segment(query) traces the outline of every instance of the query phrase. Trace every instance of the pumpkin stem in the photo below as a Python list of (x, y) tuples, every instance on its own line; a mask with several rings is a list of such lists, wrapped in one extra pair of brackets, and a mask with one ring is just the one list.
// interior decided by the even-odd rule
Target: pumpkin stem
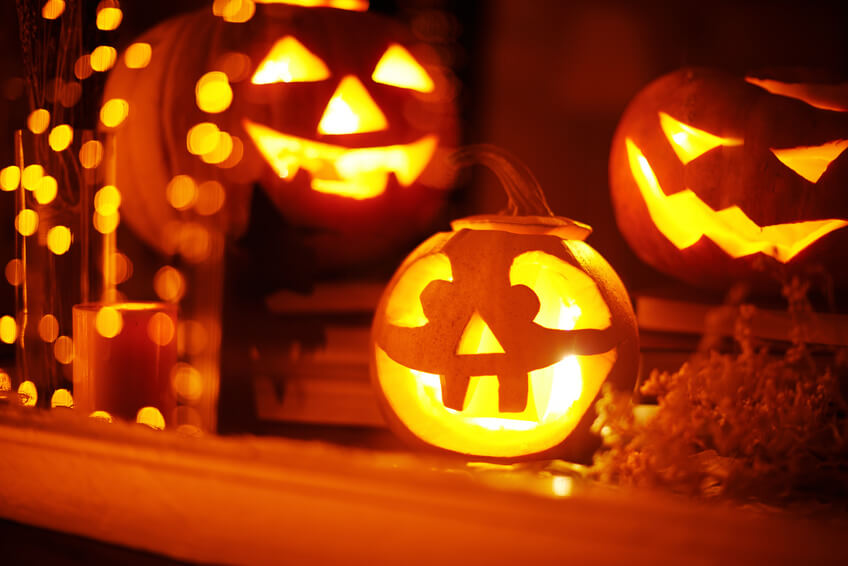
[(549, 206), (539, 183), (527, 166), (511, 153), (504, 149), (490, 144), (475, 144), (459, 148), (451, 155), (450, 160), (456, 168), (476, 164), (485, 165), (495, 173), (504, 188), (508, 199), (507, 214), (514, 216), (555, 216)]

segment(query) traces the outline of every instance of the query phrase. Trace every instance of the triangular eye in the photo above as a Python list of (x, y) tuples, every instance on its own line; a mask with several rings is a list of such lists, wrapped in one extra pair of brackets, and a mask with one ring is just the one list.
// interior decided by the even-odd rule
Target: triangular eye
[(278, 83), (311, 82), (320, 81), (331, 77), (327, 66), (320, 58), (310, 51), (292, 36), (286, 36), (276, 42), (260, 64), (252, 77), (251, 82), (258, 85)]
[(399, 45), (393, 44), (386, 51), (378, 62), (372, 75), (372, 80), (377, 83), (413, 90), (424, 93), (433, 92), (435, 87), (432, 79), (423, 68), (406, 49)]
[(818, 146), (801, 147), (782, 149), (771, 149), (772, 153), (785, 165), (799, 175), (812, 183), (817, 183), (830, 164), (842, 154), (848, 146), (848, 140), (837, 140)]
[(717, 146), (738, 146), (743, 144), (743, 140), (734, 138), (724, 138), (693, 127), (679, 121), (664, 112), (659, 112), (660, 124), (665, 135), (680, 160), (684, 165)]

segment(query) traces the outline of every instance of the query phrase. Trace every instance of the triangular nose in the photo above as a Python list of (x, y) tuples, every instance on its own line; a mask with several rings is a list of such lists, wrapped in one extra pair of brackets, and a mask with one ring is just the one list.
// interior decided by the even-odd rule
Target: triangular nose
[(456, 350), (456, 354), (477, 354), (506, 353), (492, 331), (477, 311), (474, 311), (470, 319), (463, 332)]
[(359, 79), (352, 75), (347, 75), (341, 81), (329, 101), (318, 126), (318, 132), (322, 134), (349, 134), (378, 131), (386, 129), (388, 125), (386, 118)]

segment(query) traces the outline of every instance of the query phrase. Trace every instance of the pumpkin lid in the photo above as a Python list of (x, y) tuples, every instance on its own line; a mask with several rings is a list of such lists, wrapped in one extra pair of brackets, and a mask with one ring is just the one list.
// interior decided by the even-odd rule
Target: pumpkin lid
[(522, 216), (513, 216), (494, 214), (487, 215), (477, 215), (451, 221), (451, 230), (458, 231), (463, 229), (478, 230), (499, 230), (518, 234), (551, 235), (570, 240), (584, 240), (590, 235), (592, 228), (588, 225), (565, 217), (532, 215)]

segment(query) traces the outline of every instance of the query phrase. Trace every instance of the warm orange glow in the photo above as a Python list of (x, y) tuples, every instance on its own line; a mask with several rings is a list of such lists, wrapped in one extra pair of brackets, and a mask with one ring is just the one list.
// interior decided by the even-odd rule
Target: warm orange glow
[(103, 156), (103, 146), (101, 142), (97, 140), (89, 140), (82, 145), (79, 154), (80, 162), (83, 168), (90, 169), (96, 168), (102, 160)]
[(394, 43), (387, 50), (381, 58), (373, 71), (372, 78), (375, 82), (392, 86), (409, 89), (424, 93), (431, 93), (435, 87), (431, 78), (424, 69), (405, 48)]
[(121, 195), (116, 186), (110, 185), (105, 185), (95, 193), (94, 200), (94, 205), (95, 211), (104, 216), (109, 216), (117, 213), (121, 203)]
[(120, 214), (117, 212), (107, 215), (100, 214), (99, 212), (95, 212), (92, 219), (94, 228), (101, 234), (109, 234), (114, 232), (117, 228), (120, 222)]
[(117, 284), (124, 282), (132, 276), (133, 269), (133, 265), (130, 259), (125, 254), (118, 252), (113, 254), (112, 268), (113, 266), (113, 272), (109, 280)]
[(196, 321), (188, 320), (179, 323), (178, 332), (178, 351), (190, 355), (197, 355), (204, 352), (210, 342), (210, 333), (204, 325)]
[(114, 128), (120, 125), (127, 117), (129, 110), (129, 105), (127, 101), (119, 98), (114, 98), (105, 102), (100, 111), (100, 119), (104, 126), (110, 128)]
[(369, 6), (369, 0), (253, 0), (257, 3), (264, 4), (284, 4), (308, 7), (326, 7), (344, 10), (355, 11), (367, 11)]
[(743, 140), (735, 138), (723, 138), (685, 124), (663, 112), (659, 112), (660, 126), (681, 162), (685, 164), (714, 148), (720, 146), (738, 146), (743, 144)]
[(225, 21), (233, 23), (242, 23), (250, 20), (255, 13), (255, 4), (254, 0), (216, 0), (213, 4), (213, 13), (222, 17)]
[(7, 344), (13, 344), (17, 337), (18, 329), (16, 320), (12, 317), (8, 315), (0, 316), (0, 341), (1, 341)]
[(761, 79), (753, 77), (745, 77), (747, 82), (774, 94), (796, 99), (816, 108), (840, 112), (848, 112), (848, 90), (845, 83), (841, 84), (819, 84), (789, 83), (768, 79)]
[(33, 407), (37, 404), (38, 394), (37, 389), (34, 382), (28, 380), (21, 383), (18, 388), (17, 391), (21, 398), (22, 404), (27, 407)]
[(236, 136), (229, 136), (232, 146), (231, 150), (228, 157), (219, 163), (215, 163), (218, 167), (228, 169), (236, 166), (241, 162), (244, 152), (244, 145), (240, 138)]
[(165, 188), (165, 197), (170, 205), (179, 210), (185, 210), (191, 207), (197, 199), (197, 186), (192, 178), (187, 175), (176, 175), (168, 184)]
[(157, 312), (149, 319), (147, 329), (149, 338), (156, 344), (160, 346), (165, 346), (173, 340), (175, 333), (175, 325), (173, 320), (168, 314), (161, 312)]
[(19, 258), (14, 258), (8, 262), (5, 268), (5, 276), (7, 280), (12, 286), (19, 286), (23, 280), (24, 275), (23, 270), (23, 264)]
[(49, 175), (44, 175), (36, 185), (35, 190), (33, 191), (36, 201), (40, 204), (45, 205), (51, 203), (55, 198), (58, 192), (58, 184), (55, 178)]
[(490, 328), (486, 323), (479, 313), (475, 311), (466, 326), (462, 334), (456, 350), (457, 354), (467, 355), (476, 354), (505, 353), (505, 351)]
[(226, 196), (225, 190), (222, 184), (216, 181), (207, 181), (200, 184), (197, 188), (197, 197), (194, 206), (197, 213), (206, 216), (214, 214), (221, 210), (224, 204)]
[(802, 177), (813, 183), (817, 183), (830, 164), (842, 154), (848, 146), (848, 139), (844, 140), (836, 140), (819, 146), (801, 147), (781, 149), (771, 149), (772, 153), (783, 163)]
[(197, 199), (198, 191), (195, 181), (189, 175), (177, 175), (171, 179), (166, 188), (166, 197), (170, 205), (178, 210), (185, 210), (191, 207)]
[(215, 123), (207, 122), (203, 122), (195, 125), (188, 131), (187, 138), (187, 147), (190, 153), (197, 155), (203, 155), (214, 151), (219, 142), (219, 137), (220, 131)]
[(212, 71), (205, 74), (197, 81), (195, 89), (196, 105), (203, 111), (209, 113), (220, 113), (227, 109), (231, 104), (233, 97), (233, 93), (226, 74), (219, 71)]
[(283, 134), (245, 119), (243, 125), (260, 152), (281, 178), (291, 179), (301, 167), (312, 174), (311, 186), (314, 190), (355, 199), (373, 198), (383, 193), (388, 182), (388, 174), (393, 172), (402, 186), (408, 186), (416, 180), (429, 162), (436, 148), (437, 140), (436, 136), (426, 136), (411, 144), (380, 147), (351, 149), (336, 145), (326, 144)]
[(50, 113), (45, 109), (40, 108), (31, 112), (27, 120), (27, 124), (28, 128), (32, 133), (37, 134), (43, 133), (48, 128), (50, 120)]
[(42, 18), (49, 20), (55, 20), (61, 16), (65, 9), (66, 5), (64, 0), (47, 0), (42, 8)]
[(164, 266), (158, 270), (154, 277), (154, 289), (157, 295), (163, 300), (169, 302), (176, 302), (180, 300), (185, 292), (185, 280), (181, 273), (176, 269), (170, 266)]
[(98, 312), (95, 319), (95, 326), (98, 333), (105, 338), (113, 338), (121, 332), (123, 325), (123, 318), (120, 311), (113, 307), (101, 307)]
[(6, 392), (11, 391), (12, 385), (10, 376), (4, 371), (0, 369), (0, 392)]
[(64, 226), (54, 226), (48, 231), (47, 238), (47, 247), (54, 255), (62, 255), (68, 251), (72, 242), (72, 235), (70, 230)]
[(201, 158), (205, 163), (214, 164), (222, 163), (228, 159), (233, 149), (233, 137), (228, 133), (220, 130), (217, 135), (215, 145), (212, 150), (201, 154)]
[(13, 191), (17, 189), (20, 183), (21, 177), (21, 173), (19, 167), (12, 165), (3, 168), (0, 172), (0, 187), (4, 191)]
[(252, 65), (251, 59), (246, 54), (238, 52), (228, 52), (218, 58), (215, 63), (213, 68), (224, 73), (227, 77), (230, 83), (240, 82), (249, 76)]
[(190, 365), (183, 363), (179, 363), (174, 366), (171, 376), (172, 385), (175, 392), (178, 396), (186, 401), (193, 403), (201, 398), (203, 391), (203, 384), (202, 377), (199, 371)]
[(180, 228), (178, 236), (178, 249), (180, 254), (189, 261), (194, 262), (198, 262), (202, 261), (208, 257), (211, 250), (211, 245), (210, 236), (208, 230), (200, 224), (193, 222), (187, 222)]
[(329, 69), (323, 61), (292, 36), (286, 36), (276, 42), (256, 70), (251, 80), (253, 84), (260, 85), (278, 83), (312, 82), (324, 80), (330, 77)]
[(38, 327), (39, 335), (44, 342), (52, 343), (59, 337), (59, 324), (57, 318), (51, 314), (45, 314), (39, 322)]
[(78, 102), (82, 94), (82, 87), (80, 83), (75, 81), (66, 81), (68, 82), (57, 83), (56, 99), (66, 108), (71, 108)]
[(125, 52), (124, 56), (124, 60), (127, 67), (133, 69), (140, 69), (146, 67), (150, 62), (152, 55), (152, 49), (149, 43), (138, 42), (130, 45)]
[(385, 116), (359, 79), (352, 75), (344, 77), (329, 101), (318, 126), (318, 132), (324, 134), (348, 134), (380, 131), (387, 128), (388, 124)]
[[(441, 376), (402, 366), (377, 344), (375, 350), (376, 374), (381, 388), (393, 411), (413, 434), (425, 442), (457, 452), (495, 457), (513, 457), (545, 450), (562, 442), (573, 430), (597, 394), (616, 358), (615, 349), (600, 355), (569, 355), (553, 365), (528, 372), (528, 397), (526, 406), (519, 412), (502, 412), (499, 408), (499, 378), (495, 375), (475, 375), (470, 377), (461, 410), (446, 408), (443, 399)], [(529, 286), (540, 301), (540, 309), (533, 322), (554, 330), (603, 329), (611, 325), (611, 313), (596, 283), (583, 271), (561, 259), (542, 252), (533, 251), (521, 254), (513, 260), (509, 273), (509, 284)], [(390, 324), (416, 328), (429, 323), (423, 313), (419, 293), (433, 280), (452, 280), (447, 255), (436, 253), (424, 255), (407, 264), (385, 300), (385, 315)], [(457, 354), (469, 356), (504, 353), (502, 342), (479, 313), (475, 312), (463, 331), (457, 347)], [(432, 247), (440, 247), (440, 242), (433, 240)]]
[(15, 227), (20, 234), (24, 236), (30, 236), (35, 233), (38, 227), (39, 217), (35, 211), (30, 209), (24, 209), (15, 217)]
[(114, 64), (117, 58), (117, 53), (114, 47), (106, 45), (101, 45), (92, 50), (90, 61), (91, 66), (94, 71), (104, 72), (110, 69)]
[(51, 131), (48, 138), (48, 142), (51, 148), (55, 151), (61, 151), (67, 148), (73, 140), (73, 130), (67, 123), (54, 127)]
[(74, 65), (74, 74), (78, 79), (83, 80), (91, 76), (94, 72), (91, 67), (90, 58), (90, 54), (84, 54), (77, 58)]
[(74, 404), (73, 398), (70, 392), (65, 388), (55, 390), (51, 398), (51, 403), (50, 401), (51, 408), (73, 408)]
[(154, 407), (147, 406), (149, 407), (144, 407), (139, 410), (136, 417), (136, 422), (147, 426), (156, 430), (164, 430), (165, 426), (165, 419), (159, 410)]
[(97, 410), (90, 413), (89, 417), (94, 419), (103, 421), (109, 423), (113, 422), (112, 416), (107, 411)]
[(632, 140), (627, 139), (626, 144), (630, 169), (648, 208), (649, 215), (659, 231), (678, 249), (684, 249), (695, 244), (701, 237), (706, 236), (733, 258), (762, 253), (785, 263), (823, 236), (848, 224), (846, 220), (832, 219), (773, 225), (761, 227), (755, 223), (736, 205), (715, 212), (694, 193), (688, 189), (669, 195), (664, 193), (648, 161)]
[(106, 31), (111, 31), (116, 29), (120, 26), (123, 16), (121, 9), (117, 6), (108, 6), (108, 5), (98, 9), (96, 17), (96, 27), (101, 30)]
[(251, 19), (256, 12), (256, 3), (252, 0), (227, 0), (221, 15), (225, 22), (229, 22), (237, 24), (243, 23)]
[(178, 424), (176, 428), (176, 433), (182, 435), (194, 437), (200, 437), (204, 434), (203, 427), (203, 419), (198, 411), (192, 407), (188, 406), (178, 406), (176, 410), (176, 421)]
[(53, 351), (55, 359), (61, 364), (68, 365), (72, 363), (74, 358), (73, 341), (69, 336), (59, 336), (55, 342)]
[(24, 187), (26, 189), (30, 191), (35, 191), (44, 176), (44, 169), (41, 165), (35, 164), (25, 166), (21, 179), (21, 183)]

